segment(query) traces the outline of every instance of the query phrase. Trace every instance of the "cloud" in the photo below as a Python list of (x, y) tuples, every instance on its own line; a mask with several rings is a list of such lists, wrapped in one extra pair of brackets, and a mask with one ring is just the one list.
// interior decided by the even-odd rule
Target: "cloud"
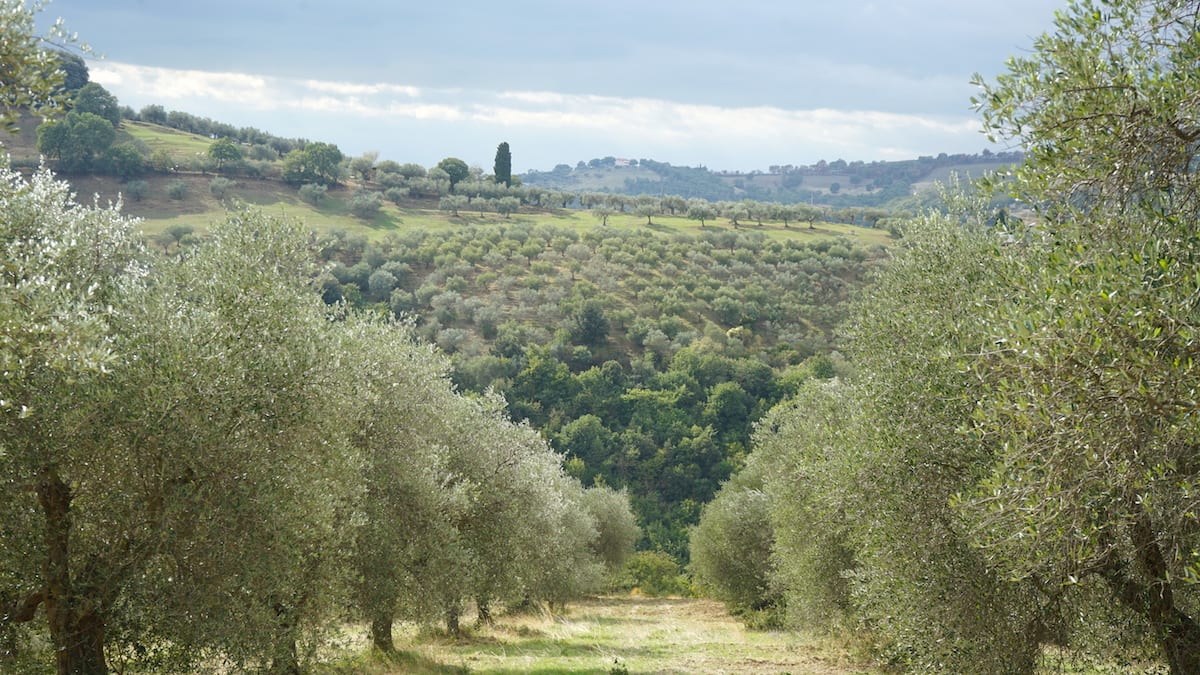
[(852, 148), (861, 145), (882, 134), (901, 138), (912, 133), (960, 136), (978, 134), (979, 123), (970, 117), (937, 116), (862, 110), (789, 110), (773, 106), (729, 107), (678, 103), (656, 99), (579, 96), (532, 92), (504, 92), (495, 96), (499, 101), (529, 103), (524, 106), (477, 103), (470, 107), (470, 119), (505, 126), (524, 126), (559, 129), (619, 131), (625, 136), (701, 145), (717, 139), (747, 143), (786, 142), (802, 139), (819, 140)]
[(90, 66), (93, 78), (126, 102), (157, 103), (237, 124), (248, 118), (267, 118), (266, 130), (284, 136), (310, 134), (315, 129), (334, 144), (356, 139), (366, 147), (407, 143), (398, 150), (411, 152), (416, 145), (452, 147), (466, 138), (503, 137), (522, 141), (527, 149), (540, 144), (545, 157), (526, 156), (537, 161), (555, 162), (600, 155), (585, 154), (600, 145), (672, 162), (711, 163), (719, 159), (733, 166), (754, 167), (780, 162), (799, 163), (823, 158), (896, 159), (944, 151), (953, 152), (982, 146), (978, 123), (973, 117), (826, 108), (792, 109), (776, 106), (728, 106), (678, 102), (659, 98), (605, 96), (544, 91), (419, 88), (397, 83), (360, 83), (149, 67), (100, 61)]
[(214, 72), (146, 67), (113, 62), (89, 63), (90, 78), (111, 90), (137, 95), (149, 93), (166, 101), (185, 99), (204, 98), (262, 108), (272, 107), (268, 78), (242, 73)]
[(387, 94), (395, 94), (415, 98), (421, 96), (421, 90), (413, 86), (377, 83), (373, 84), (365, 84), (316, 80), (304, 80), (303, 85), (309, 90), (319, 92), (325, 92), (347, 96), (357, 96)]

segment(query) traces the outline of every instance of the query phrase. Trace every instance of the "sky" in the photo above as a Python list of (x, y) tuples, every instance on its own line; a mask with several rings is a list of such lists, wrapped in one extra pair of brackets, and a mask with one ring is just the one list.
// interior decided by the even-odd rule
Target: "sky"
[(148, 0), (53, 0), (40, 16), (40, 24), (59, 18), (94, 51), (86, 56), (91, 77), (136, 111), (149, 103), (280, 136), (336, 143), (349, 157), (376, 150), (381, 158), (430, 166), (451, 155), (490, 172), (498, 143), (511, 144), (514, 174), (609, 156), (742, 171), (836, 159), (872, 161), (991, 149), (971, 108), (973, 73), (994, 80), (1009, 56), (1027, 53), (1035, 36), (1052, 29), (1055, 0), (907, 0), (824, 0), (507, 0), (503, 2), (382, 0), (211, 0), (200, 2)]

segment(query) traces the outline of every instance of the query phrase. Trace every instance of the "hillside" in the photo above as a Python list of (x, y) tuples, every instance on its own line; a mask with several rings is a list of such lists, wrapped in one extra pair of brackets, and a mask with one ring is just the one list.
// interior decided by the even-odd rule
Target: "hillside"
[[(733, 204), (796, 205), (788, 208), (808, 209), (795, 220), (816, 212), (823, 219), (872, 226), (895, 210), (912, 212), (912, 195), (952, 176), (977, 176), (1006, 167), (1020, 160), (1020, 153), (927, 156), (912, 160), (885, 162), (822, 161), (810, 166), (771, 166), (767, 172), (714, 172), (702, 167), (679, 167), (649, 159), (621, 160), (611, 157), (579, 162), (573, 169), (564, 163), (547, 172), (530, 171), (520, 177), (523, 185), (498, 194), (481, 169), (473, 168), (457, 193), (466, 195), (470, 207), (447, 212), (440, 200), (449, 191), (447, 186), (416, 185), (426, 180), (426, 168), (408, 164), (403, 175), (393, 173), (401, 164), (370, 158), (366, 174), (350, 168), (365, 158), (341, 158), (339, 182), (329, 185), (328, 199), (318, 203), (302, 199), (297, 185), (284, 182), (285, 155), (310, 142), (300, 139), (280, 139), (258, 129), (236, 127), (174, 111), (158, 114), (126, 112), (112, 145), (130, 147), (143, 158), (141, 170), (120, 180), (104, 171), (67, 175), (82, 195), (98, 195), (103, 202), (123, 195), (127, 211), (146, 220), (146, 228), (154, 233), (171, 226), (203, 227), (236, 200), (301, 218), (317, 229), (365, 229), (369, 236), (415, 227), (451, 227), (547, 213), (585, 227), (596, 220), (576, 210), (604, 202), (614, 209), (615, 224), (637, 225), (636, 218), (624, 218), (651, 197), (664, 199), (657, 209), (665, 218), (686, 215), (665, 198), (712, 201), (722, 219)], [(35, 167), (39, 161), (35, 131), (38, 119), (23, 118), (20, 133), (3, 141), (17, 167)], [(350, 201), (360, 188), (391, 197), (367, 217), (351, 214)], [(208, 154), (216, 138), (235, 138), (240, 159), (221, 168)], [(500, 215), (498, 201), (509, 194), (521, 201), (516, 213)], [(697, 229), (680, 218), (673, 224), (687, 231)], [(771, 236), (792, 237), (785, 226)], [(185, 184), (170, 195), (168, 188), (175, 183)], [(402, 195), (390, 195), (393, 187), (401, 187)], [(854, 209), (875, 209), (874, 214)]]
[(886, 248), (866, 237), (842, 236), (822, 226), (808, 242), (798, 237), (780, 240), (757, 228), (710, 228), (692, 233), (667, 227), (574, 227), (509, 221), (442, 230), (412, 229), (372, 239), (338, 231), (321, 254), (328, 264), (320, 283), (325, 300), (414, 317), (419, 334), (452, 356), (457, 384), (466, 390), (504, 393), (512, 417), (530, 422), (566, 457), (568, 470), (585, 483), (628, 489), (645, 531), (644, 545), (686, 558), (686, 529), (697, 521), (698, 509), (743, 462), (754, 421), (807, 379), (833, 377), (841, 363), (829, 357), (840, 341), (833, 329), (845, 318), (849, 299), (886, 255)]
[[(452, 196), (437, 170), (386, 165), (354, 172), (355, 159), (343, 159), (339, 181), (316, 190), (286, 182), (287, 162), (265, 143), (242, 145), (243, 159), (218, 168), (211, 159), (212, 138), (178, 129), (126, 118), (116, 137), (149, 158), (148, 167), (123, 181), (104, 175), (68, 175), (76, 192), (105, 202), (123, 196), (123, 210), (140, 218), (155, 247), (168, 254), (195, 246), (207, 228), (240, 204), (297, 219), (320, 234), (323, 270), (317, 282), (326, 301), (411, 318), (419, 335), (451, 356), (456, 384), (466, 391), (503, 393), (513, 419), (529, 421), (566, 459), (568, 471), (584, 483), (627, 489), (644, 529), (643, 546), (687, 559), (687, 528), (696, 523), (699, 508), (743, 462), (754, 421), (808, 378), (828, 378), (837, 372), (835, 326), (845, 318), (847, 301), (887, 254), (888, 234), (883, 230), (821, 221), (775, 220), (765, 211), (742, 215), (739, 227), (711, 214), (706, 222), (666, 213), (667, 201), (628, 200), (603, 213), (571, 207), (584, 200), (574, 193), (527, 187), (509, 189), (486, 180), (462, 179)], [(34, 165), (28, 135), (12, 139), (14, 161), (25, 168)], [(516, 209), (498, 208), (508, 198)]]
[(811, 203), (834, 207), (883, 206), (912, 194), (914, 190), (948, 178), (952, 174), (977, 176), (1005, 168), (1021, 160), (1020, 153), (993, 153), (986, 151), (978, 155), (957, 154), (920, 157), (914, 160), (865, 162), (821, 161), (810, 166), (771, 166), (767, 172), (715, 172), (703, 167), (680, 167), (647, 159), (635, 160), (610, 157), (579, 162), (574, 168), (562, 163), (549, 172), (531, 171), (521, 176), (525, 184), (552, 189), (632, 195), (674, 195), (718, 201), (749, 199), (785, 203)]
[[(350, 158), (343, 159), (343, 180), (329, 188), (319, 204), (303, 199), (297, 187), (282, 181), (283, 164), (281, 152), (291, 144), (241, 143), (247, 159), (218, 171), (207, 154), (214, 141), (208, 136), (145, 121), (125, 119), (118, 129), (114, 145), (129, 144), (145, 157), (145, 168), (135, 176), (122, 179), (105, 173), (65, 174), (82, 199), (98, 198), (101, 203), (122, 199), (125, 212), (143, 219), (145, 230), (154, 235), (170, 228), (204, 229), (237, 203), (300, 219), (318, 231), (342, 230), (362, 234), (371, 239), (416, 228), (437, 229), (515, 222), (529, 224), (551, 223), (584, 232), (601, 221), (581, 206), (572, 188), (544, 189), (533, 186), (509, 190), (523, 202), (516, 213), (499, 214), (494, 196), (480, 193), (485, 184), (474, 182), (467, 184), (468, 202), (455, 212), (442, 207), (441, 195), (422, 193), (405, 185), (404, 196), (379, 201), (379, 208), (365, 217), (352, 213), (351, 202), (358, 189), (384, 194), (397, 180), (381, 169), (365, 179), (349, 175)], [(778, 240), (814, 241), (852, 234), (865, 242), (887, 243), (887, 233), (828, 221), (819, 227), (804, 228), (776, 222), (758, 226), (756, 230)], [(15, 167), (31, 170), (39, 164), (35, 130), (40, 120), (27, 116), (20, 122), (21, 133), (1, 139)], [(682, 213), (668, 214), (654, 215), (652, 231), (662, 234), (704, 234), (709, 224), (687, 219)], [(619, 204), (606, 224), (620, 229), (645, 226), (644, 216), (634, 215), (632, 204)], [(216, 123), (180, 115), (192, 128), (209, 129)], [(647, 181), (654, 163), (633, 170)], [(245, 128), (235, 132), (252, 139), (265, 133)], [(224, 133), (232, 128), (217, 124)]]

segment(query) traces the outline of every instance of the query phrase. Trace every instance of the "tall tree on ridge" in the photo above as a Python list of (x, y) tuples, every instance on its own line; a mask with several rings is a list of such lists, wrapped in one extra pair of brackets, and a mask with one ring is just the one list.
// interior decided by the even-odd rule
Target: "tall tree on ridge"
[(494, 164), (494, 179), (496, 183), (502, 183), (510, 187), (512, 182), (512, 161), (510, 149), (508, 142), (501, 142), (497, 149)]

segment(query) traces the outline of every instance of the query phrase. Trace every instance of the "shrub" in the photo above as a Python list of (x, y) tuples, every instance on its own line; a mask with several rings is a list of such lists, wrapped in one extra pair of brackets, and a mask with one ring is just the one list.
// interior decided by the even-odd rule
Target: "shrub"
[(327, 198), (327, 188), (324, 184), (308, 183), (303, 185), (299, 189), (299, 195), (302, 200), (313, 205), (319, 205)]
[(231, 180), (222, 177), (218, 177), (211, 180), (209, 185), (211, 194), (219, 199), (223, 199), (234, 184)]
[(123, 195), (136, 202), (140, 201), (145, 198), (149, 190), (147, 182), (143, 180), (135, 180), (125, 183), (122, 192)]
[(105, 171), (124, 180), (141, 175), (146, 170), (146, 163), (141, 154), (133, 144), (128, 142), (116, 144), (110, 147), (105, 151), (101, 161), (101, 164)]
[(398, 205), (409, 197), (409, 193), (410, 191), (408, 187), (389, 187), (384, 194), (387, 199)]
[(355, 191), (349, 203), (349, 210), (357, 217), (364, 219), (369, 219), (373, 218), (378, 214), (382, 207), (382, 198), (379, 192), (364, 190), (359, 189)]
[(677, 561), (667, 553), (659, 551), (641, 551), (630, 556), (625, 565), (625, 577), (622, 585), (650, 596), (689, 595), (690, 589)]
[(157, 172), (164, 173), (170, 172), (176, 167), (176, 163), (169, 153), (169, 152), (162, 148), (153, 151), (150, 156), (149, 163), (152, 169)]
[(166, 187), (166, 192), (171, 199), (180, 200), (186, 198), (188, 190), (187, 184), (181, 180), (175, 180), (168, 183)]

